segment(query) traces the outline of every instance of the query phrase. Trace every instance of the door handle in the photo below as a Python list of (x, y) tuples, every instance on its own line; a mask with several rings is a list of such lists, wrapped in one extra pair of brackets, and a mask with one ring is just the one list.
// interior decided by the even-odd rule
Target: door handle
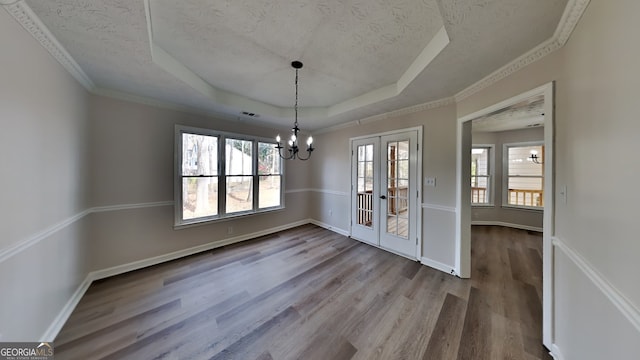
[(380, 199), (384, 199), (383, 200), (388, 198), (384, 195), (382, 195), (381, 194)]

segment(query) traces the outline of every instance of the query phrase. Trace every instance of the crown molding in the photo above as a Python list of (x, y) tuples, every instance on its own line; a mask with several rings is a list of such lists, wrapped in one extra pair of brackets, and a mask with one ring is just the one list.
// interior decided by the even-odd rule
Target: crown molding
[(314, 132), (314, 133), (319, 134), (330, 132), (342, 129), (365, 124), (384, 120), (423, 111), (455, 104), (454, 96), (445, 98), (420, 104), (404, 108), (381, 114), (376, 115), (353, 121), (324, 128)]
[[(562, 47), (568, 40), (591, 0), (569, 0), (554, 35), (549, 39), (533, 49), (451, 97), (416, 105), (401, 109), (321, 129), (315, 133), (324, 133), (372, 122), (378, 121), (457, 103), (482, 90)], [(98, 89), (88, 76), (23, 0), (0, 0), (0, 5), (15, 19), (82, 85), (90, 92), (99, 95), (131, 100), (136, 97), (130, 95), (124, 96), (117, 91)], [(171, 108), (182, 111), (195, 112), (163, 101), (146, 99), (142, 102), (138, 98), (136, 102), (151, 103), (155, 106), (165, 103)]]
[(459, 102), (484, 89), (490, 86), (521, 69), (559, 49), (564, 45), (577, 25), (591, 0), (569, 0), (564, 12), (554, 34), (551, 38), (482, 79), (461, 91), (454, 96), (456, 102)]
[(89, 91), (93, 90), (95, 85), (78, 64), (57, 40), (54, 36), (24, 1), (25, 0), (12, 1), (14, 0), (1, 0), (0, 5), (26, 30), (70, 73), (79, 83)]
[(554, 35), (554, 37), (561, 47), (565, 45), (590, 2), (590, 0), (569, 0), (569, 1)]

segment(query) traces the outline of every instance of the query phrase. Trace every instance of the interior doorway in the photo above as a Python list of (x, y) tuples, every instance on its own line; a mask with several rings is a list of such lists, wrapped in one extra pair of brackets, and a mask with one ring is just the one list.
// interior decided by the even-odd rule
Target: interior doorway
[(353, 238), (415, 260), (419, 259), (421, 243), (420, 206), (419, 201), (420, 197), (421, 159), (420, 147), (421, 129), (415, 128), (389, 133), (351, 139), (352, 160), (351, 191), (351, 224), (350, 233)]
[(540, 95), (543, 99), (544, 121), (544, 139), (541, 144), (544, 150), (544, 160), (541, 164), (544, 173), (542, 197), (538, 200), (540, 204), (544, 204), (543, 226), (543, 294), (542, 298), (543, 310), (542, 328), (543, 332), (543, 342), (547, 347), (551, 346), (553, 337), (553, 256), (552, 237), (554, 233), (553, 213), (554, 195), (554, 158), (553, 154), (554, 104), (554, 83), (549, 83), (458, 119), (457, 134), (457, 182), (456, 241), (456, 272), (460, 277), (467, 278), (471, 276), (471, 203), (473, 194), (471, 185), (472, 179), (472, 124), (473, 120), (499, 111)]

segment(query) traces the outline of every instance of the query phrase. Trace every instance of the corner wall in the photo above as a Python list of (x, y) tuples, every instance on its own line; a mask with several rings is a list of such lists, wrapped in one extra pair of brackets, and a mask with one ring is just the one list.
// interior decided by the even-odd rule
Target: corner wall
[[(637, 257), (640, 252), (640, 243), (637, 239), (637, 205), (640, 201), (640, 193), (628, 190), (635, 187), (639, 173), (637, 162), (633, 157), (640, 127), (637, 117), (637, 90), (640, 85), (640, 72), (636, 69), (640, 59), (640, 43), (632, 38), (640, 29), (634, 15), (640, 12), (640, 2), (592, 0), (569, 40), (563, 48), (512, 74), (491, 86), (458, 103), (458, 117), (471, 113), (551, 81), (556, 81), (555, 146), (555, 182), (556, 186), (554, 260), (554, 301), (553, 349), (558, 359), (635, 359), (640, 351), (640, 290), (637, 279), (640, 269)], [(562, 202), (559, 192), (563, 185), (567, 185), (567, 202)]]
[(5, 11), (0, 11), (0, 109), (3, 128), (0, 132), (0, 151), (3, 155), (0, 183), (0, 281), (0, 341), (38, 341), (86, 276), (89, 267), (84, 254), (86, 250), (86, 225), (83, 211), (86, 206), (86, 187), (88, 94), (42, 46)]
[(494, 189), (493, 206), (472, 206), (471, 217), (472, 215), (472, 225), (487, 225), (496, 224), (507, 225), (524, 229), (538, 231), (542, 232), (543, 224), (543, 212), (539, 210), (522, 209), (506, 207), (502, 207), (503, 199), (503, 186), (506, 186), (506, 180), (503, 179), (503, 144), (533, 141), (544, 141), (544, 128), (536, 128), (534, 129), (526, 129), (507, 131), (484, 133), (486, 132), (472, 133), (472, 140), (473, 144), (493, 144), (495, 154), (491, 157), (496, 160), (492, 165), (494, 168), (493, 185)]
[(92, 270), (102, 270), (121, 266), (208, 244), (224, 243), (235, 238), (304, 221), (308, 218), (307, 208), (308, 192), (295, 190), (305, 190), (308, 184), (309, 162), (293, 161), (285, 163), (285, 209), (264, 214), (241, 217), (177, 230), (173, 229), (174, 128), (177, 124), (252, 135), (267, 136), (275, 130), (226, 121), (99, 96), (90, 96), (90, 122), (91, 154), (89, 203), (94, 210), (89, 216), (90, 248), (89, 261)]
[(349, 233), (351, 172), (350, 163), (350, 138), (369, 135), (418, 126), (423, 126), (423, 170), (422, 177), (436, 177), (436, 187), (423, 187), (422, 209), (423, 229), (423, 260), (444, 269), (452, 269), (455, 265), (454, 253), (455, 249), (455, 167), (456, 147), (455, 142), (456, 120), (455, 105), (441, 107), (360, 125), (337, 129), (314, 136), (319, 148), (313, 153), (315, 157), (310, 178), (311, 188), (316, 189), (311, 195), (311, 203), (318, 205), (310, 208), (310, 217), (320, 222), (345, 233)]

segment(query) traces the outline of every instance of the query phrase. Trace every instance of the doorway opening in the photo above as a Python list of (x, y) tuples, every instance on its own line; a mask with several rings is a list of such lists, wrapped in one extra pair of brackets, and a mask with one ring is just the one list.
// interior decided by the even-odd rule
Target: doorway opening
[[(456, 218), (456, 258), (455, 269), (458, 276), (468, 279), (471, 275), (471, 232), (473, 195), (479, 199), (480, 194), (474, 194), (471, 184), (474, 180), (480, 185), (486, 175), (479, 172), (472, 174), (473, 124), (474, 120), (505, 112), (506, 110), (538, 98), (542, 99), (543, 140), (535, 143), (503, 144), (502, 149), (495, 149), (494, 154), (500, 151), (507, 160), (507, 167), (509, 156), (522, 157), (522, 152), (529, 152), (533, 164), (536, 155), (537, 165), (544, 176), (539, 179), (543, 189), (511, 189), (510, 179), (513, 178), (513, 184), (519, 183), (519, 187), (524, 187), (524, 177), (534, 178), (534, 175), (527, 173), (511, 176), (509, 172), (501, 171), (507, 178), (502, 180), (508, 184), (493, 192), (501, 191), (501, 200), (493, 207), (510, 208), (539, 208), (544, 209), (542, 223), (543, 237), (542, 250), (543, 292), (542, 301), (543, 313), (542, 326), (543, 344), (548, 347), (552, 344), (553, 304), (553, 256), (552, 237), (554, 233), (553, 212), (554, 197), (553, 154), (554, 104), (554, 83), (549, 83), (458, 119), (457, 134), (457, 156), (456, 201), (457, 205)], [(519, 205), (517, 196), (521, 196), (523, 206)], [(482, 193), (484, 200), (488, 202), (486, 194)]]

